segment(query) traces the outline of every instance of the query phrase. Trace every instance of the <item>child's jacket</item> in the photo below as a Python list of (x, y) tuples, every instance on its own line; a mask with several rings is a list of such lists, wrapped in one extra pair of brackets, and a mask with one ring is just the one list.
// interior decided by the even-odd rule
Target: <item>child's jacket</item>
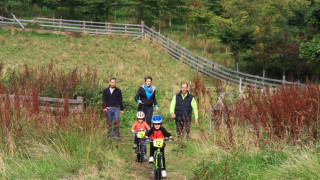
[(161, 127), (159, 128), (161, 129), (157, 130), (153, 127), (152, 126), (151, 130), (146, 133), (146, 136), (151, 137), (149, 138), (153, 140), (156, 139), (163, 139), (165, 137), (170, 137), (171, 135), (171, 133), (167, 132), (165, 128)]
[(131, 129), (132, 130), (134, 130), (138, 132), (138, 131), (145, 130), (147, 129), (149, 132), (150, 128), (149, 125), (144, 121), (141, 123), (140, 124), (137, 120), (133, 125)]

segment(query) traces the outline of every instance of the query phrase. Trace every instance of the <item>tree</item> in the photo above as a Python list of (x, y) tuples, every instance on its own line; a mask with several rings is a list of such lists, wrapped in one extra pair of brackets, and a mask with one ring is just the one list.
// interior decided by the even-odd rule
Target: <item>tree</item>
[(24, 0), (24, 3), (29, 4), (30, 8), (30, 15), (32, 19), (33, 13), (33, 8), (36, 1), (37, 0)]
[(170, 3), (167, 4), (168, 8), (168, 25), (170, 29), (172, 25), (172, 18), (174, 15), (178, 15), (178, 9), (182, 3), (182, 0), (171, 0)]
[(320, 26), (320, 1), (318, 0), (310, 0), (309, 8), (307, 12), (305, 13), (306, 33), (307, 35), (303, 42), (301, 42), (300, 47), (300, 57), (306, 60), (308, 64), (310, 69), (313, 73), (313, 77), (318, 80), (320, 79)]
[(104, 0), (104, 5), (102, 7), (104, 8), (105, 12), (105, 19), (108, 23), (109, 21), (109, 10), (114, 7), (117, 3), (117, 1), (115, 0)]
[(192, 18), (190, 18), (192, 26), (192, 27), (197, 29), (198, 31), (198, 37), (206, 39), (205, 40), (204, 50), (204, 54), (206, 51), (207, 41), (208, 39), (212, 39), (216, 37), (217, 30), (215, 22), (213, 20), (214, 14), (205, 7), (200, 3), (194, 10), (192, 13)]
[[(58, 7), (61, 11), (62, 4), (62, 0), (44, 0), (44, 5), (53, 11), (52, 12), (53, 19), (55, 15), (54, 16), (54, 12)], [(59, 15), (61, 16), (61, 12)]]
[(245, 0), (241, 0), (237, 1), (223, 1), (222, 6), (225, 12), (223, 16), (215, 16), (214, 20), (217, 24), (217, 31), (218, 29), (217, 35), (223, 44), (228, 45), (233, 53), (235, 69), (239, 70), (239, 62), (240, 58), (239, 57), (240, 53), (245, 52), (253, 47), (256, 43), (254, 34), (255, 27), (252, 21), (252, 17), (254, 17), (250, 11), (251, 6), (250, 3)]
[(90, 14), (91, 20), (92, 22), (93, 20), (93, 16), (95, 16), (95, 21), (99, 21), (97, 19), (97, 15), (102, 13), (105, 1), (103, 0), (83, 0), (76, 6), (79, 6), (81, 10), (81, 11), (85, 16), (89, 14)]
[(77, 5), (78, 5), (80, 1), (74, 0), (62, 0), (64, 1), (60, 1), (64, 4), (62, 5), (69, 8), (69, 18), (72, 19), (73, 17), (74, 10)]
[(221, 16), (224, 11), (223, 6), (222, 8), (221, 4), (223, 0), (205, 0), (204, 2), (204, 6), (208, 9), (207, 10), (218, 16)]
[(316, 34), (311, 41), (307, 42), (301, 44), (300, 51), (300, 57), (303, 58), (307, 59), (307, 62), (312, 65), (311, 66), (317, 80), (320, 76), (320, 34)]
[(12, 10), (16, 10), (20, 9), (23, 5), (23, 1), (21, 0), (1, 0), (0, 3), (0, 7), (2, 7), (1, 10), (1, 16), (4, 16), (4, 13), (5, 9)]
[(158, 26), (158, 31), (161, 32), (161, 27), (162, 23), (169, 11), (168, 6), (169, 8), (170, 1), (164, 0), (145, 0), (144, 2), (146, 3), (145, 6), (148, 9), (152, 12), (153, 16), (153, 23)]
[(182, 6), (185, 19), (186, 25), (186, 36), (188, 33), (188, 24), (190, 24), (192, 31), (193, 38), (194, 38), (195, 32), (195, 28), (197, 24), (197, 17), (201, 11), (201, 10), (205, 9), (203, 7), (203, 2), (199, 0), (184, 0), (183, 6)]
[(306, 13), (305, 17), (305, 21), (307, 25), (311, 28), (312, 33), (315, 34), (319, 33), (320, 31), (320, 4), (319, 2), (311, 1), (310, 8), (310, 10)]

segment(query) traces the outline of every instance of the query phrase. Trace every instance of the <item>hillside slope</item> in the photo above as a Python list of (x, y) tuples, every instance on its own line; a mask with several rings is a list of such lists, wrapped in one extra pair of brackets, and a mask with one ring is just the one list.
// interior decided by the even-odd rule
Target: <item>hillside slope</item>
[[(110, 141), (106, 139), (105, 117), (92, 114), (84, 114), (84, 118), (77, 116), (79, 122), (67, 118), (67, 127), (61, 127), (58, 122), (46, 117), (41, 120), (42, 124), (35, 128), (33, 119), (38, 116), (27, 117), (24, 110), (17, 117), (13, 108), (7, 110), (0, 100), (0, 128), (4, 126), (2, 122), (5, 117), (2, 113), (13, 114), (12, 121), (21, 115), (22, 129), (15, 134), (14, 127), (11, 134), (1, 128), (0, 135), (0, 179), (151, 179), (152, 175), (149, 171), (152, 166), (147, 163), (136, 163), (133, 148), (133, 135), (128, 130), (135, 120), (137, 104), (133, 99), (138, 87), (144, 83), (144, 77), (150, 74), (153, 78), (153, 84), (158, 88), (157, 97), (160, 108), (159, 114), (165, 117), (164, 127), (175, 135), (175, 128), (174, 121), (169, 118), (169, 105), (173, 94), (178, 91), (178, 87), (172, 88), (172, 85), (178, 85), (182, 82), (190, 82), (196, 76), (196, 72), (181, 62), (173, 59), (156, 47), (150, 46), (148, 41), (134, 41), (129, 37), (101, 36), (88, 36), (77, 38), (68, 36), (45, 33), (8, 31), (0, 29), (0, 56), (1, 70), (0, 78), (10, 79), (9, 72), (22, 70), (25, 65), (39, 70), (52, 62), (57, 71), (70, 71), (76, 67), (82, 73), (86, 73), (85, 68), (89, 66), (96, 69), (100, 87), (107, 87), (109, 77), (116, 77), (118, 81), (118, 86), (123, 91), (125, 106), (125, 113), (121, 118), (121, 142)], [(219, 130), (215, 128), (209, 130), (209, 120), (200, 116), (201, 127), (197, 127), (192, 124), (191, 134), (192, 140), (179, 139), (167, 144), (165, 155), (167, 168), (168, 179), (319, 179), (319, 144), (311, 141), (304, 146), (287, 144), (276, 138), (267, 143), (256, 138), (254, 129), (249, 127), (235, 126), (231, 133), (223, 122)], [(206, 86), (214, 86), (214, 79), (200, 75)], [(230, 132), (234, 138), (234, 143), (230, 144)], [(91, 120), (96, 122), (96, 126), (91, 126)], [(96, 91), (101, 92), (102, 88)], [(204, 113), (209, 114), (205, 109)]]

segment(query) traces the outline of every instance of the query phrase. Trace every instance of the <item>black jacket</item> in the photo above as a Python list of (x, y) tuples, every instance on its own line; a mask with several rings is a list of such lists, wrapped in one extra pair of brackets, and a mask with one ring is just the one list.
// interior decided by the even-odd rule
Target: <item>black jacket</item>
[(153, 126), (146, 134), (146, 136), (150, 137), (152, 139), (156, 139), (160, 138), (169, 137), (171, 136), (171, 132), (170, 134), (165, 128), (161, 126), (159, 130), (155, 130), (155, 129)]
[(187, 119), (191, 120), (192, 113), (192, 109), (191, 102), (193, 98), (193, 96), (188, 92), (186, 97), (183, 100), (181, 93), (182, 93), (181, 91), (177, 94), (176, 95), (176, 100), (175, 113), (177, 117), (184, 118), (189, 118)]
[(150, 106), (157, 105), (156, 96), (155, 98), (156, 88), (153, 86), (154, 87), (153, 92), (150, 98), (148, 99), (145, 91), (146, 91), (144, 87), (144, 85), (143, 85), (140, 87), (139, 88), (135, 97), (135, 99), (136, 103), (139, 99), (140, 97), (140, 101), (141, 100), (143, 104), (139, 104), (139, 108), (141, 106)]
[(119, 107), (120, 105), (120, 110), (124, 110), (122, 96), (121, 90), (119, 88), (115, 88), (112, 94), (111, 95), (110, 90), (111, 89), (107, 88), (103, 90), (102, 103), (103, 101), (103, 108), (110, 107)]

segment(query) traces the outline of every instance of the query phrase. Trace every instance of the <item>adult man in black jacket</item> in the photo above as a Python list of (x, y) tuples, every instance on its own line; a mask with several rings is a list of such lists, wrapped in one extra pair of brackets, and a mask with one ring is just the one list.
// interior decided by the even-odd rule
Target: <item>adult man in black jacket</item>
[(115, 78), (111, 78), (109, 82), (109, 88), (104, 89), (103, 92), (102, 100), (103, 104), (103, 112), (106, 113), (107, 120), (108, 138), (112, 138), (111, 137), (112, 122), (114, 122), (113, 133), (112, 137), (116, 139), (116, 140), (120, 137), (119, 134), (119, 127), (120, 129), (119, 123), (120, 119), (119, 112), (119, 107), (120, 105), (121, 115), (123, 115), (124, 111), (123, 105), (122, 94), (120, 89), (116, 87), (116, 80)]
[(197, 125), (199, 124), (198, 117), (198, 113), (197, 104), (193, 96), (189, 93), (188, 88), (188, 84), (184, 83), (182, 83), (181, 87), (181, 91), (173, 97), (170, 107), (171, 118), (175, 119), (176, 124), (176, 128), (178, 136), (182, 135), (183, 131), (185, 131), (187, 135), (187, 138), (190, 138), (189, 133), (190, 133), (190, 129), (192, 112), (193, 110), (195, 117), (195, 124)]

